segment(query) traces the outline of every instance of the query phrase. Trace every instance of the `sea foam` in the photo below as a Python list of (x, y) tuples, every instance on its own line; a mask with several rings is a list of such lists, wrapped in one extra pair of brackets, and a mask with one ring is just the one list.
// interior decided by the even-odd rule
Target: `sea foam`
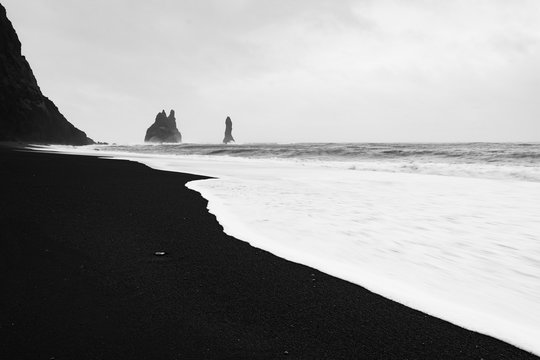
[(490, 335), (540, 355), (540, 182), (505, 178), (499, 179), (378, 171), (354, 170), (337, 163), (272, 160), (192, 155), (122, 154), (101, 151), (101, 155), (138, 161), (156, 169), (183, 172), (210, 176), (215, 178), (187, 183), (189, 188), (199, 192), (209, 201), (208, 207), (228, 234), (289, 260), (307, 265), (362, 286), (391, 299), (472, 330)]

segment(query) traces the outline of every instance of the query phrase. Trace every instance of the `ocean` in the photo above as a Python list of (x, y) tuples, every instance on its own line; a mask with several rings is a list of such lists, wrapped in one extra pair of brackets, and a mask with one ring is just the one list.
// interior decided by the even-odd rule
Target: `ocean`
[(289, 260), (307, 265), (359, 285), (393, 300), (472, 330), (490, 335), (540, 355), (540, 216), (540, 143), (359, 144), (248, 144), (226, 145), (199, 144), (133, 145), (98, 145), (83, 147), (49, 147), (54, 151), (89, 154), (137, 161), (157, 169), (206, 175), (212, 179), (189, 182), (187, 186), (207, 199), (209, 211), (214, 214), (226, 233)]
[(95, 148), (108, 151), (149, 154), (194, 155), (214, 157), (219, 156), (250, 159), (277, 159), (297, 161), (331, 162), (330, 166), (335, 165), (343, 165), (356, 170), (415, 173), (501, 179), (512, 179), (530, 181), (540, 181), (540, 143), (421, 143), (417, 144), (401, 143), (303, 143), (299, 144), (259, 144), (225, 145), (218, 144), (114, 145)]

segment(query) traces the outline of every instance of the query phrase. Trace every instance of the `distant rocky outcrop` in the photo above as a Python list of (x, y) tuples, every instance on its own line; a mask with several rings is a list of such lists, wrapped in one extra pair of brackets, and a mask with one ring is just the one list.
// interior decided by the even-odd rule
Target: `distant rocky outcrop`
[(230, 118), (231, 117), (227, 117), (225, 123), (226, 127), (225, 128), (225, 135), (223, 141), (223, 143), (228, 144), (229, 142), (233, 142), (235, 141), (232, 135), (232, 122)]
[(144, 142), (161, 143), (179, 143), (183, 140), (181, 134), (177, 128), (176, 123), (175, 114), (174, 110), (171, 110), (169, 116), (167, 116), (164, 110), (157, 114), (155, 121), (147, 130)]
[(11, 22), (7, 17), (5, 8), (0, 4), (0, 141), (16, 141), (38, 143), (82, 145), (94, 143), (84, 132), (78, 129), (66, 120), (52, 101), (43, 95), (34, 76), (29, 64), (21, 53), (21, 44)]

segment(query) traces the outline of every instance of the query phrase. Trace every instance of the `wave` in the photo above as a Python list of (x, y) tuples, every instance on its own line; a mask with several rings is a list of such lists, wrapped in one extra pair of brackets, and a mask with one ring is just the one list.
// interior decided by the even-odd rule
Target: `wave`
[(201, 144), (134, 145), (129, 146), (119, 145), (111, 145), (105, 146), (112, 151), (130, 151), (160, 153), (172, 153), (182, 155), (223, 155), (253, 157), (287, 157), (309, 158), (313, 157), (320, 158), (369, 159), (415, 157), (462, 159), (464, 161), (492, 161), (501, 162), (518, 159), (529, 159), (535, 161), (540, 160), (540, 144), (532, 143), (482, 143), (460, 144), (373, 144), (345, 143), (341, 144), (331, 143), (302, 143), (298, 144), (245, 144), (241, 145)]
[(344, 166), (358, 170), (420, 173), (425, 174), (518, 180), (527, 181), (540, 181), (540, 144), (536, 143), (445, 143), (441, 144), (427, 143), (408, 144), (402, 143), (302, 143), (298, 144), (242, 144), (234, 145), (212, 144), (185, 144), (139, 145), (125, 146), (121, 145), (95, 146), (96, 150), (133, 153), (228, 157), (237, 158), (304, 161), (333, 163), (333, 166)]

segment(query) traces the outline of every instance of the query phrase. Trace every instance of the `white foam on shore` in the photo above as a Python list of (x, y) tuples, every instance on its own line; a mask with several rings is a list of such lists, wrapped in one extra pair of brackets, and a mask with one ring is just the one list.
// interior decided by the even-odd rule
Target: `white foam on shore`
[(212, 176), (218, 179), (194, 181), (187, 184), (189, 188), (199, 192), (209, 201), (208, 207), (228, 234), (281, 257), (316, 268), (324, 272), (355, 283), (386, 297), (469, 329), (493, 336), (540, 356), (540, 212), (540, 183), (512, 180), (479, 179), (460, 177), (350, 170), (311, 163), (193, 156), (116, 154), (103, 151), (96, 155), (135, 160), (157, 169)]

